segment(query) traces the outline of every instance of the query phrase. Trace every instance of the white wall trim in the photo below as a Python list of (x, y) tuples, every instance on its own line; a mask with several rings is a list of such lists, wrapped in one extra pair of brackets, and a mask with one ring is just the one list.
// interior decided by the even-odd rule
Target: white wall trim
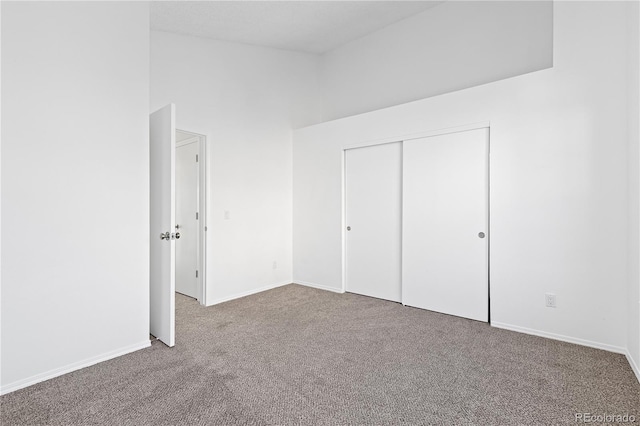
[(323, 290), (338, 293), (345, 293), (345, 290), (341, 288), (332, 287), (313, 283), (299, 280), (295, 280), (293, 284), (296, 284), (304, 286)]
[(346, 268), (347, 258), (347, 236), (346, 232), (347, 220), (347, 213), (346, 204), (347, 200), (346, 195), (346, 168), (347, 166), (346, 161), (347, 149), (343, 149), (341, 152), (341, 222), (341, 232), (342, 264), (341, 263), (342, 272), (341, 293), (346, 292), (347, 278), (347, 272)]
[(176, 148), (194, 143), (196, 143), (200, 141), (200, 137), (198, 136), (194, 136), (194, 137), (180, 141), (181, 142), (176, 142)]
[(628, 352), (626, 348), (578, 338), (557, 334), (547, 332), (503, 323), (492, 321), (491, 326), (498, 328), (522, 333), (566, 342), (603, 350), (621, 354), (627, 354)]
[(640, 366), (637, 365), (631, 355), (628, 349), (625, 352), (626, 357), (629, 363), (639, 382), (640, 382)]
[(284, 281), (286, 282), (281, 282), (254, 289), (224, 297), (214, 299), (208, 304), (205, 306), (211, 306), (233, 300), (255, 294), (265, 291), (280, 287), (285, 285), (292, 284), (291, 281)]
[(149, 347), (152, 343), (148, 340), (131, 345), (90, 358), (42, 373), (5, 385), (0, 388), (0, 395), (4, 395), (17, 390), (78, 370), (121, 356)]
[(347, 144), (342, 146), (342, 151), (351, 149), (405, 141), (409, 140), (442, 135), (461, 132), (485, 128), (490, 128), (490, 121), (483, 121), (481, 122), (471, 123), (467, 124), (443, 128), (427, 130), (416, 133), (404, 134), (397, 136), (371, 140), (365, 140)]

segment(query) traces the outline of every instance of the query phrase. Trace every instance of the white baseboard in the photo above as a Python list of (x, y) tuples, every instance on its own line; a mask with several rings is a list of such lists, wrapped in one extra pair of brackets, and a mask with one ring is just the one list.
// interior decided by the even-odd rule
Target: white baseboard
[(571, 343), (603, 350), (616, 353), (624, 354), (628, 353), (626, 348), (597, 342), (566, 336), (523, 327), (492, 321), (491, 326), (499, 328), (522, 333)]
[(286, 285), (291, 284), (290, 280), (285, 282), (281, 282), (254, 289), (224, 297), (215, 299), (205, 306), (212, 306), (221, 303), (244, 297), (272, 289)]
[(4, 395), (9, 393), (59, 376), (115, 358), (142, 349), (149, 347), (152, 343), (148, 340), (118, 349), (62, 367), (58, 368), (23, 379), (0, 387), (0, 395)]
[(627, 359), (639, 382), (640, 382), (640, 368), (632, 357), (628, 350), (627, 349), (625, 354)]
[(295, 280), (294, 283), (297, 284), (305, 286), (319, 289), (338, 293), (344, 293), (344, 291), (340, 288), (331, 287), (323, 285), (313, 283), (299, 280)]

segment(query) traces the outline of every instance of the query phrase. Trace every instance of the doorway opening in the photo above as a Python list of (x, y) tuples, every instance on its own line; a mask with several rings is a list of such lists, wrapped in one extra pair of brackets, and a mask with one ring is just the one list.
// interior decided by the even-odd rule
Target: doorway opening
[(175, 160), (175, 189), (176, 211), (175, 232), (180, 241), (176, 246), (175, 259), (175, 291), (186, 296), (194, 298), (202, 305), (206, 305), (206, 261), (206, 136), (176, 129)]

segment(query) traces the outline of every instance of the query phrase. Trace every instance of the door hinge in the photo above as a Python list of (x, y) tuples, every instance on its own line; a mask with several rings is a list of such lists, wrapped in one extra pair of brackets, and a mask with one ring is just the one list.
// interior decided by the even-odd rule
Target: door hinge
[(196, 162), (200, 161), (198, 159), (198, 155), (196, 155)]
[(195, 271), (196, 278), (198, 278), (198, 270)]
[(199, 214), (200, 213), (196, 212), (196, 220), (199, 220)]

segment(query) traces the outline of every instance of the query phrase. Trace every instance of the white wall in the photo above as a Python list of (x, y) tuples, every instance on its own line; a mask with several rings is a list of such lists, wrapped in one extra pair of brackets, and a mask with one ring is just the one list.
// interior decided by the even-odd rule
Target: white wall
[(640, 4), (636, 2), (629, 3), (628, 26), (630, 41), (628, 55), (629, 60), (628, 65), (628, 97), (629, 119), (628, 123), (629, 139), (628, 165), (629, 169), (629, 263), (629, 278), (627, 331), (629, 358), (640, 380), (640, 107)]
[(2, 2), (2, 317), (2, 393), (105, 359), (149, 345), (148, 169), (148, 6), (144, 3), (50, 2), (36, 3)]
[[(317, 56), (153, 31), (151, 37), (151, 109), (155, 110), (172, 101), (177, 107), (177, 125), (179, 129), (206, 135), (208, 146), (209, 187), (207, 249), (207, 303), (210, 304), (292, 281), (292, 149), (291, 129), (319, 121), (319, 99), (317, 79)], [(229, 219), (225, 220), (225, 211), (229, 211)], [(273, 269), (273, 262), (277, 262), (277, 269)]]
[(323, 119), (328, 120), (353, 115), (495, 81), (552, 66), (552, 33), (553, 15), (551, 1), (474, 1), (468, 2), (448, 1), (413, 17), (403, 20), (327, 53), (322, 57), (321, 78), (323, 89)]
[[(365, 114), (300, 129), (294, 133), (294, 281), (339, 290), (342, 282), (341, 175), (341, 148), (382, 138), (401, 139), (403, 135), (481, 122), (491, 123), (491, 318), (494, 325), (624, 352), (627, 344), (627, 235), (628, 231), (627, 164), (627, 40), (626, 19), (629, 5), (621, 2), (556, 2), (554, 6), (554, 67), (537, 72)], [(557, 294), (557, 309), (544, 307), (544, 292)], [(358, 107), (358, 101), (345, 98), (345, 111)], [(368, 45), (360, 49), (376, 48)]]
[[(2, 214), (2, 199), (1, 195), (2, 179), (1, 180), (2, 172), (2, 136), (1, 132), (2, 126), (2, 102), (0, 102), (0, 310), (2, 305), (2, 255), (1, 251), (2, 243), (1, 245), (2, 237), (2, 222), (1, 218)], [(2, 340), (1, 336), (2, 324), (2, 320), (1, 309), (0, 312), (0, 395), (2, 392), (2, 352)], [(1, 55), (2, 37), (2, 4), (0, 1), (0, 53)], [(0, 57), (0, 98), (2, 91), (2, 62)]]

